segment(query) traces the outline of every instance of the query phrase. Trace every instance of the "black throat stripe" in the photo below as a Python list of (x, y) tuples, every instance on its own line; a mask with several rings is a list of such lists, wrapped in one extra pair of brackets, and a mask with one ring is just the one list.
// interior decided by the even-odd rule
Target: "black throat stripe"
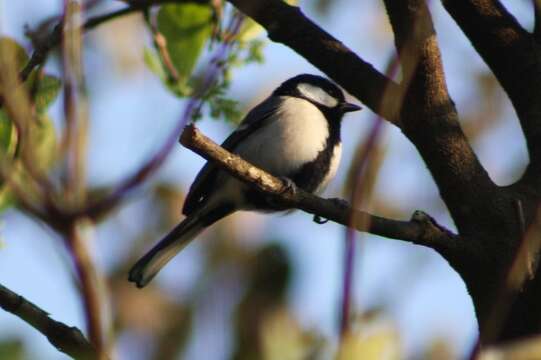
[(328, 174), (335, 146), (340, 143), (340, 115), (335, 118), (330, 114), (325, 114), (328, 120), (327, 122), (329, 131), (329, 135), (326, 140), (325, 145), (314, 160), (305, 164), (297, 171), (289, 176), (297, 186), (308, 192), (314, 192)]

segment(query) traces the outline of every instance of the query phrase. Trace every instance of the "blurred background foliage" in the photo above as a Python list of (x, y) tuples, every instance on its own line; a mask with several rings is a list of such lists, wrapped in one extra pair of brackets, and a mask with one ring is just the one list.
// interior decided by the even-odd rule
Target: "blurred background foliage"
[[(202, 163), (198, 157), (179, 147), (150, 180), (138, 188), (123, 204), (103, 216), (91, 240), (91, 253), (108, 287), (104, 293), (111, 325), (107, 330), (112, 357), (126, 359), (343, 359), (455, 359), (468, 354), (475, 340), (475, 322), (467, 294), (454, 274), (441, 281), (429, 275), (453, 271), (427, 250), (362, 236), (356, 275), (355, 307), (350, 331), (339, 342), (337, 326), (343, 231), (339, 226), (309, 224), (309, 217), (298, 212), (289, 218), (239, 214), (218, 223), (175, 260), (150, 286), (140, 291), (126, 281), (127, 270), (140, 255), (180, 219), (180, 211), (187, 186)], [(116, 182), (148, 159), (171, 130), (190, 96), (202, 96), (205, 104), (192, 115), (213, 138), (223, 138), (246, 111), (284, 79), (299, 72), (318, 72), (293, 53), (267, 41), (262, 28), (247, 18), (236, 35), (227, 32), (234, 12), (218, 0), (207, 4), (170, 4), (110, 21), (85, 35), (83, 65), (89, 109), (87, 197), (95, 200), (112, 191)], [(451, 93), (455, 94), (463, 125), (478, 154), (500, 184), (518, 176), (525, 163), (524, 148), (510, 105), (497, 83), (437, 3), (432, 5), (438, 27)], [(57, 233), (32, 225), (5, 183), (1, 183), (0, 202), (5, 225), (0, 248), (0, 282), (51, 312), (52, 317), (85, 329), (75, 274)], [(36, 192), (35, 172), (47, 175), (56, 190), (61, 188), (65, 157), (63, 99), (66, 91), (61, 56), (57, 48), (46, 65), (33, 71), (24, 86), (33, 120), (27, 126), (31, 151), (25, 156), (12, 115), (0, 107), (0, 148), (3, 158), (10, 161), (18, 182), (30, 194)], [(419, 157), (395, 129), (387, 128), (373, 151), (362, 191), (357, 192), (363, 208), (392, 218), (408, 218), (415, 208), (427, 209), (453, 226)], [(300, 2), (303, 9), (325, 27), (381, 68), (392, 54), (392, 34), (379, 1), (320, 0)], [(53, 28), (61, 11), (60, 2), (23, 0), (18, 4), (2, 1), (0, 58), (12, 58), (18, 70), (27, 62), (31, 43), (39, 43)], [(0, 313), (0, 359), (56, 359), (64, 357), (12, 315)], [(376, 118), (366, 110), (362, 117), (344, 125), (346, 150), (343, 165), (331, 193), (349, 197), (356, 183), (355, 166), (367, 140), (366, 131)], [(222, 44), (230, 42), (231, 50), (218, 64), (224, 74), (203, 94), (198, 93), (213, 55)], [(119, 9), (121, 2), (90, 1), (85, 17)], [(508, 2), (521, 21), (532, 22), (527, 1)], [(453, 323), (452, 319), (457, 310), (463, 315)], [(408, 298), (417, 304), (405, 307)], [(432, 300), (440, 306), (427, 306)]]

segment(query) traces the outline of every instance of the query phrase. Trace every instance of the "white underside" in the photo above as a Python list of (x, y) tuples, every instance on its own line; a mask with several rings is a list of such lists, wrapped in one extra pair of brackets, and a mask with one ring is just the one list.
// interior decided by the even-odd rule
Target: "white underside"
[(314, 159), (323, 148), (326, 140), (329, 135), (327, 121), (319, 109), (311, 103), (302, 99), (291, 97), (285, 97), (283, 105), (279, 109), (274, 120), (264, 127), (260, 129), (243, 141), (235, 150), (243, 158), (257, 166), (277, 176), (285, 176), (293, 172), (304, 164)]
[[(288, 176), (303, 165), (315, 159), (319, 153), (324, 148), (329, 132), (326, 118), (316, 106), (305, 100), (292, 97), (284, 97), (284, 103), (277, 113), (276, 118), (267, 125), (259, 129), (241, 142), (233, 151), (246, 160), (276, 176)], [(221, 187), (218, 193), (214, 193), (209, 202), (221, 202), (225, 197), (229, 201), (240, 205), (244, 202), (242, 198), (242, 189), (245, 185), (230, 176), (226, 176), (222, 173), (217, 185)], [(330, 168), (322, 183), (315, 192), (322, 192), (336, 173), (341, 155), (341, 145), (336, 145), (334, 151), (334, 155), (331, 161)]]

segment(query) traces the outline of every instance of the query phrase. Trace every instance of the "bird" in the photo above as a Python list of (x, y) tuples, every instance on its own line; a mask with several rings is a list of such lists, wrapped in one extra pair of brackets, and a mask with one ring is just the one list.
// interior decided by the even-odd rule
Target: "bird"
[[(281, 83), (266, 99), (249, 111), (238, 127), (220, 146), (238, 155), (252, 164), (310, 193), (320, 194), (335, 175), (342, 155), (340, 131), (342, 119), (345, 113), (361, 110), (360, 106), (346, 102), (343, 91), (331, 81), (324, 77), (310, 74), (300, 74)], [(187, 194), (182, 211), (186, 217), (131, 268), (128, 279), (139, 288), (146, 286), (165, 265), (205, 229), (221, 219), (237, 211), (246, 210), (265, 212), (285, 211), (251, 186), (235, 178), (212, 162), (207, 162), (198, 173)]]

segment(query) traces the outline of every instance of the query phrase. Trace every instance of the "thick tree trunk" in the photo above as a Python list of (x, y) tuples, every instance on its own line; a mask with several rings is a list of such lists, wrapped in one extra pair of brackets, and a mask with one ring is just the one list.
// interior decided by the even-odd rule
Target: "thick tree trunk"
[(462, 131), (454, 104), (448, 93), (436, 36), (426, 0), (384, 0), (393, 29), (403, 73), (403, 81), (399, 84), (388, 78), (304, 16), (301, 11), (278, 0), (228, 0), (266, 28), (271, 39), (291, 47), (373, 110), (401, 129), (418, 150), (430, 171), (457, 227), (459, 235), (438, 237), (438, 242), (428, 237), (409, 238), (401, 235), (396, 238), (431, 247), (444, 257), (463, 279), (473, 300), (478, 320), (482, 343), (498, 343), (541, 332), (541, 272), (536, 264), (541, 242), (541, 219), (538, 215), (541, 197), (541, 12), (537, 6), (535, 33), (525, 31), (498, 0), (442, 0), (446, 8), (492, 71), (511, 100), (522, 128), (530, 158), (530, 162), (522, 178), (514, 184), (504, 187), (494, 184), (476, 156)]

